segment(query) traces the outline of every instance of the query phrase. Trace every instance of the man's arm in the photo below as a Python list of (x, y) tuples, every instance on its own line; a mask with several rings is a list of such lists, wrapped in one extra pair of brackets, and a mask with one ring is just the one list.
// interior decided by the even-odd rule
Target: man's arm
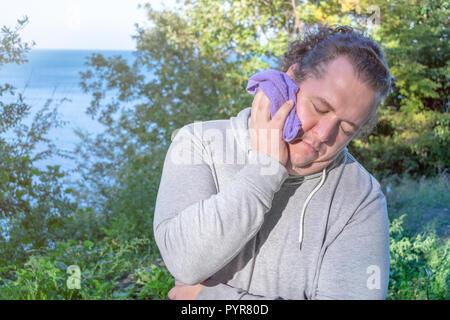
[[(155, 239), (167, 268), (175, 278), (187, 284), (197, 284), (210, 277), (233, 259), (259, 230), (264, 220), (264, 216), (270, 209), (274, 195), (288, 175), (286, 168), (267, 154), (251, 150), (250, 158), (257, 156), (271, 167), (276, 169), (273, 174), (261, 175), (262, 164), (250, 163), (244, 166), (224, 189), (217, 193), (210, 165), (203, 157), (207, 152), (200, 139), (191, 132), (192, 128), (186, 126), (180, 130), (171, 145), (166, 156), (155, 208), (154, 225)], [(181, 142), (182, 146), (189, 146), (191, 154), (202, 161), (196, 164), (189, 163), (185, 164), (176, 162)]]

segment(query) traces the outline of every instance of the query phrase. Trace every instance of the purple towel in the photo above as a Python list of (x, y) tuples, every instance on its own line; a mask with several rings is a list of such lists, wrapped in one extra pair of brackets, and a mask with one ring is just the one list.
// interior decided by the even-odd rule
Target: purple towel
[(295, 138), (301, 128), (301, 124), (296, 112), (296, 95), (299, 89), (297, 85), (291, 80), (287, 74), (273, 69), (268, 69), (268, 70), (252, 75), (249, 79), (246, 90), (251, 94), (256, 94), (260, 88), (270, 100), (270, 106), (271, 120), (277, 111), (287, 100), (294, 100), (294, 106), (291, 110), (286, 120), (283, 130), (283, 141), (290, 142)]

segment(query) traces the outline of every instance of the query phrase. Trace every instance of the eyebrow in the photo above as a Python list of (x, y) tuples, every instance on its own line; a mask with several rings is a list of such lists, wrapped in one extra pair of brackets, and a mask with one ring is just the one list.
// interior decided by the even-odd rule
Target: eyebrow
[[(328, 108), (335, 112), (335, 108), (324, 98), (318, 96), (314, 96), (313, 98), (318, 100)], [(354, 123), (350, 121), (346, 120), (343, 120), (353, 126), (354, 128), (358, 128), (358, 126)]]

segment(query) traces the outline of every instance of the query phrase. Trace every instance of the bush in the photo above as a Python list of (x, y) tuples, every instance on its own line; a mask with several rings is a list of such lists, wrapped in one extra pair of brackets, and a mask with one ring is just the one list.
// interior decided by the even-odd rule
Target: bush
[(171, 288), (175, 285), (174, 280), (172, 276), (167, 269), (161, 260), (160, 260), (158, 264), (154, 264), (149, 267), (138, 269), (135, 272), (132, 276), (136, 281), (137, 286), (141, 286), (137, 294), (136, 298), (141, 299), (149, 299), (156, 300), (167, 299), (167, 295)]
[[(0, 299), (87, 299), (91, 300), (104, 299), (132, 299), (136, 298), (149, 299), (161, 299), (165, 298), (170, 287), (170, 275), (161, 263), (153, 264), (156, 256), (148, 251), (150, 239), (137, 239), (121, 244), (108, 237), (96, 244), (88, 240), (81, 242), (71, 240), (64, 242), (59, 242), (54, 250), (48, 250), (45, 255), (33, 256), (22, 266), (8, 266), (0, 269)], [(67, 273), (67, 268), (71, 265), (78, 266), (81, 272), (80, 277), (80, 289), (68, 289), (67, 280), (71, 274)], [(137, 285), (138, 291), (133, 290), (123, 291), (119, 281), (125, 274), (131, 274)]]
[[(0, 288), (0, 298), (3, 299), (37, 300), (58, 299), (71, 298), (71, 292), (65, 292), (66, 285), (65, 284), (66, 279), (65, 272), (55, 266), (48, 258), (32, 256), (24, 265), (23, 268), (19, 269), (15, 272), (16, 279), (14, 280), (0, 278), (1, 283)], [(8, 271), (9, 268), (14, 269), (16, 268), (12, 266), (8, 268), (3, 268), (3, 272)]]
[(406, 300), (429, 299), (449, 299), (450, 297), (448, 290), (450, 283), (450, 254), (449, 256), (450, 243), (450, 239), (440, 240), (433, 231), (427, 234), (420, 234), (413, 237), (404, 236), (404, 231), (402, 226), (405, 215), (400, 216), (402, 217), (393, 220), (390, 225), (390, 250), (391, 258), (389, 288), (387, 298), (388, 299), (396, 300), (401, 299)]
[(450, 142), (450, 114), (431, 111), (425, 111), (415, 114), (410, 114), (384, 109), (380, 111), (379, 121), (374, 133), (364, 140), (353, 140), (349, 146), (349, 150), (364, 166), (368, 171), (373, 173), (378, 178), (385, 177), (396, 174), (404, 174), (432, 176), (437, 174), (450, 167), (450, 150), (448, 146)]

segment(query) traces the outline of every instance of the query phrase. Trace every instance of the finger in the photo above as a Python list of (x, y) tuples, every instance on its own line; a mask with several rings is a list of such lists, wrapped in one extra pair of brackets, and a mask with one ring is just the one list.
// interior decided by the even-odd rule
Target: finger
[(264, 94), (261, 96), (260, 105), (260, 113), (261, 119), (265, 121), (266, 122), (270, 121), (271, 117), (270, 110), (270, 105), (271, 103), (268, 97)]
[(185, 284), (183, 282), (176, 280), (175, 282), (175, 286), (184, 286)]
[(176, 298), (176, 287), (172, 288), (168, 293), (168, 298), (171, 300), (175, 300)]
[(257, 105), (256, 104), (257, 111), (256, 115), (257, 121), (261, 121), (261, 120), (266, 122), (270, 121), (270, 101), (269, 99), (262, 90), (259, 90), (257, 94), (258, 94)]
[(259, 103), (261, 99), (261, 98), (264, 94), (264, 92), (260, 89), (258, 89), (257, 94), (256, 92), (253, 102), (252, 106), (253, 105), (257, 106)]
[(261, 99), (262, 90), (259, 89), (257, 93), (256, 93), (252, 103), (251, 116), (251, 125), (253, 126), (256, 124), (257, 120), (256, 116), (258, 113), (258, 109), (259, 103)]
[(252, 110), (251, 119), (254, 123), (258, 123), (262, 121), (265, 122), (270, 121), (270, 101), (263, 91), (259, 89), (255, 96), (255, 97), (252, 104)]
[(288, 100), (290, 101), (285, 102), (277, 111), (274, 117), (273, 116), (273, 120), (277, 122), (281, 122), (284, 124), (285, 121), (287, 117), (292, 109), (294, 105), (294, 103), (292, 100)]

